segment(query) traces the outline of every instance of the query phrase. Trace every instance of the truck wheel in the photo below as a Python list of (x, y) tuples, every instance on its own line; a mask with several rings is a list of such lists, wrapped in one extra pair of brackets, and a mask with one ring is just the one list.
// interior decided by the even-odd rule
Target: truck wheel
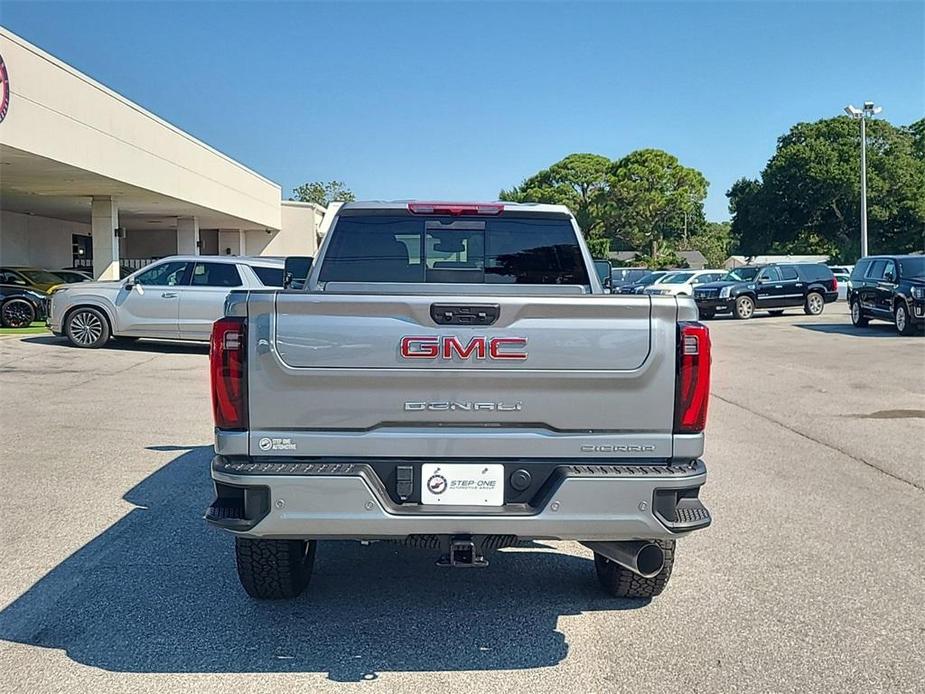
[(821, 315), (824, 309), (825, 302), (823, 296), (817, 292), (811, 292), (807, 294), (804, 305), (804, 313), (808, 315)]
[(755, 301), (748, 296), (739, 296), (735, 302), (735, 308), (733, 314), (735, 318), (744, 320), (752, 318), (755, 308)]
[(280, 599), (295, 598), (303, 592), (310, 580), (317, 543), (313, 541), (289, 540), (258, 540), (242, 538), (235, 538), (235, 550), (237, 570), (240, 581), (247, 594), (256, 599)]
[(705, 309), (700, 311), (700, 318), (707, 320), (713, 319), (715, 316), (715, 310)]
[(650, 578), (644, 578), (597, 553), (594, 553), (595, 568), (598, 580), (604, 590), (614, 597), (637, 598), (650, 598), (661, 594), (668, 582), (671, 574), (675, 552), (675, 540), (655, 540), (664, 552), (664, 567), (660, 573)]
[(65, 320), (64, 331), (69, 341), (73, 346), (83, 348), (99, 348), (109, 340), (110, 332), (108, 321), (100, 310), (89, 307), (82, 307), (72, 311)]

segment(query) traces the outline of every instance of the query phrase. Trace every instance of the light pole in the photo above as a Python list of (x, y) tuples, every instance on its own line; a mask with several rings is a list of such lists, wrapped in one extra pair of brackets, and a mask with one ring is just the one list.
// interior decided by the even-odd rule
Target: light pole
[(861, 222), (860, 226), (861, 232), (861, 257), (868, 256), (867, 210), (866, 171), (866, 120), (882, 112), (882, 107), (877, 106), (871, 101), (865, 101), (861, 110), (851, 105), (845, 107), (845, 112), (852, 118), (860, 121), (861, 145)]

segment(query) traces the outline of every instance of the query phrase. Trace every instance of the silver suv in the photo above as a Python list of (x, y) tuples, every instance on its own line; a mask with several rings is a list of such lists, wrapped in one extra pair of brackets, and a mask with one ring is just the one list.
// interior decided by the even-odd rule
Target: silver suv
[(85, 282), (60, 286), (50, 296), (47, 324), (54, 334), (66, 336), (73, 346), (85, 348), (99, 348), (111, 338), (152, 338), (208, 341), (213, 322), (222, 316), (225, 299), (233, 289), (258, 289), (282, 286), (284, 260), (276, 258), (191, 256), (172, 256), (158, 261), (118, 281)]

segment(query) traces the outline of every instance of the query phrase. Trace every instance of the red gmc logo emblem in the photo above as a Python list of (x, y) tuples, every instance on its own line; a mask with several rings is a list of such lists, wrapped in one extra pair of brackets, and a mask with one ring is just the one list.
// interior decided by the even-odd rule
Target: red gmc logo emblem
[(455, 336), (406, 336), (401, 338), (400, 352), (403, 359), (441, 359), (451, 360), (455, 358), (462, 360), (525, 360), (528, 356), (526, 351), (527, 337), (492, 337), (476, 336), (471, 338), (464, 344), (461, 339)]

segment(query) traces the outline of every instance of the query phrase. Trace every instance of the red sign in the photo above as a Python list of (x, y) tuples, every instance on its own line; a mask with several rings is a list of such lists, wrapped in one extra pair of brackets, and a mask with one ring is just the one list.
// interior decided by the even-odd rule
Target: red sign
[(0, 58), (0, 122), (2, 122), (6, 115), (8, 110), (10, 98), (10, 88), (8, 71), (1, 55)]
[(465, 343), (457, 336), (404, 336), (400, 343), (400, 353), (403, 359), (419, 359), (472, 360), (524, 360), (528, 356), (526, 351), (527, 337), (491, 337), (477, 336), (470, 338)]

